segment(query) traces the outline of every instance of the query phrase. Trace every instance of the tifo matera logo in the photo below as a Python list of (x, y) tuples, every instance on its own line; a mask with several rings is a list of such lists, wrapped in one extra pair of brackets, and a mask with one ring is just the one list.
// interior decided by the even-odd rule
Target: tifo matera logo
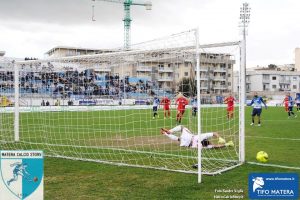
[(298, 174), (296, 173), (250, 173), (248, 177), (248, 187), (249, 199), (298, 199), (299, 195), (299, 181)]
[(263, 177), (257, 177), (252, 179), (253, 183), (253, 191), (254, 193), (256, 189), (259, 188), (264, 188), (261, 186), (264, 186), (264, 182)]

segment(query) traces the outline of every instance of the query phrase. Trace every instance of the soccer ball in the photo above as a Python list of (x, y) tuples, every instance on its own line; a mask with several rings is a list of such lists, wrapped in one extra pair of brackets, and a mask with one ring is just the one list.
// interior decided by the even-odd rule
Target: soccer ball
[(268, 161), (268, 154), (264, 151), (259, 151), (256, 156), (256, 158), (259, 162), (263, 162), (264, 163)]
[(35, 176), (33, 179), (34, 182), (37, 182), (38, 180), (37, 176), (36, 178)]

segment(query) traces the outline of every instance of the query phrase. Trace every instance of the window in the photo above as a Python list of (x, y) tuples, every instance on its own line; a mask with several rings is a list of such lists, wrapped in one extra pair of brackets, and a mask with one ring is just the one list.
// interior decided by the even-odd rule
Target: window
[(231, 86), (231, 82), (228, 82), (228, 86)]
[(266, 91), (270, 90), (269, 89), (269, 84), (264, 84), (263, 86), (263, 90)]
[(264, 73), (263, 78), (265, 80), (269, 80), (270, 76), (269, 78), (269, 75), (265, 75)]
[(184, 76), (188, 76), (188, 72), (184, 72)]
[(275, 89), (276, 89), (276, 85), (272, 85), (272, 88)]
[(293, 77), (293, 80), (296, 81), (297, 79), (297, 77)]
[(297, 86), (295, 85), (293, 85), (293, 89), (297, 89)]
[[(276, 80), (276, 76), (274, 76), (272, 77), (272, 80)], [(275, 87), (275, 88), (277, 88)], [(276, 86), (276, 85), (275, 85)]]
[(228, 77), (231, 77), (231, 74), (228, 74)]
[(185, 67), (188, 67), (188, 63), (186, 61), (185, 63)]

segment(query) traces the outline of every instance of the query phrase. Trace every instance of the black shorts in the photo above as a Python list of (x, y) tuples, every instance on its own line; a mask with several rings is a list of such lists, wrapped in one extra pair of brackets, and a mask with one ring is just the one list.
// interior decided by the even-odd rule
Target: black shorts
[(197, 107), (193, 107), (192, 110), (193, 112), (197, 112)]
[(293, 106), (289, 106), (288, 109), (289, 112), (292, 112), (293, 110)]
[(157, 112), (157, 106), (153, 106), (153, 112)]
[(300, 103), (297, 103), (296, 106), (299, 107), (300, 107)]
[(255, 115), (260, 116), (261, 115), (262, 109), (260, 108), (261, 109), (254, 108), (252, 112), (252, 116), (257, 116)]

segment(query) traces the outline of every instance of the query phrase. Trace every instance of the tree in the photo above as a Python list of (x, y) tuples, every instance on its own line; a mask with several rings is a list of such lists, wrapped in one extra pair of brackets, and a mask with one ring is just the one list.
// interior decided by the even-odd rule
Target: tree
[(184, 96), (191, 97), (196, 96), (197, 92), (196, 80), (192, 78), (182, 78), (182, 79), (178, 84), (178, 91), (182, 93)]

